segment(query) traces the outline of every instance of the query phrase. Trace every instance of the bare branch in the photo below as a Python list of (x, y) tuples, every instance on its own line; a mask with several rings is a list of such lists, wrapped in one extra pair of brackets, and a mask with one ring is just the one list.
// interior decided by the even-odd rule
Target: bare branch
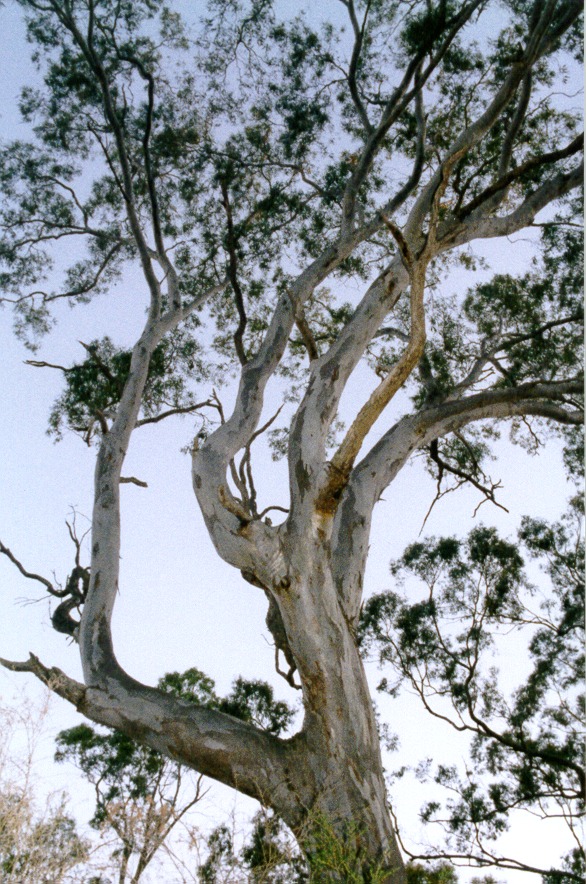
[(119, 57), (129, 62), (139, 73), (142, 79), (146, 81), (148, 98), (145, 128), (142, 142), (145, 165), (145, 171), (149, 195), (157, 259), (163, 268), (167, 277), (170, 300), (173, 306), (177, 308), (181, 308), (181, 301), (178, 286), (177, 274), (165, 248), (161, 229), (160, 214), (155, 178), (152, 167), (150, 148), (154, 107), (154, 100), (155, 82), (153, 77), (140, 60), (133, 56), (119, 52)]
[(512, 157), (514, 142), (525, 118), (531, 94), (532, 84), (532, 72), (528, 71), (521, 84), (519, 100), (510, 125), (503, 141), (498, 172), (500, 178), (507, 173)]
[[(410, 850), (401, 838), (398, 830), (396, 830), (397, 837), (405, 854), (411, 860), (422, 860), (426, 861), (447, 860), (455, 864), (467, 866), (476, 866), (480, 868), (492, 867), (527, 872), (540, 875), (544, 877), (555, 874), (555, 870), (536, 867), (529, 863), (502, 856), (482, 848), (476, 852), (458, 852), (430, 850), (425, 853), (417, 853)], [(564, 869), (559, 871), (559, 875), (579, 882), (583, 880), (582, 875), (569, 872)]]
[[(424, 521), (424, 525), (435, 502), (442, 496), (440, 492), (442, 479), (445, 471), (459, 478), (464, 483), (468, 483), (472, 485), (484, 495), (485, 499), (491, 502), (496, 506), (508, 513), (509, 511), (506, 507), (497, 501), (494, 495), (496, 490), (502, 487), (500, 482), (495, 483), (491, 483), (490, 487), (481, 483), (472, 473), (465, 471), (446, 460), (440, 455), (437, 438), (430, 443), (429, 449), (430, 457), (438, 465), (437, 488), (437, 493), (436, 498), (432, 504)], [(457, 436), (460, 437), (460, 433), (456, 433)]]
[(373, 127), (368, 117), (368, 114), (360, 96), (357, 83), (357, 71), (363, 44), (367, 20), (370, 7), (370, 0), (366, 4), (362, 24), (360, 26), (357, 19), (353, 0), (348, 0), (344, 4), (347, 8), (355, 37), (354, 44), (347, 77), (351, 96), (361, 121), (365, 130), (368, 135), (372, 133)]
[(314, 336), (308, 323), (302, 306), (294, 304), (295, 314), (295, 323), (299, 331), (308, 354), (309, 361), (311, 362), (319, 358), (319, 351)]
[(0, 553), (6, 556), (17, 568), (23, 576), (29, 579), (40, 582), (47, 590), (50, 594), (56, 597), (62, 597), (66, 594), (66, 590), (61, 590), (55, 589), (54, 585), (46, 578), (33, 572), (29, 572), (11, 551), (11, 550), (0, 541)]
[(72, 679), (61, 670), (56, 667), (49, 668), (43, 665), (36, 655), (30, 654), (29, 659), (23, 662), (11, 661), (0, 658), (0, 665), (11, 671), (32, 673), (52, 691), (70, 702), (80, 711), (84, 711), (87, 690), (86, 686)]
[(150, 424), (155, 424), (171, 416), (186, 414), (190, 414), (205, 407), (213, 407), (213, 403), (210, 399), (205, 401), (188, 406), (179, 406), (168, 409), (156, 415), (138, 420), (135, 425), (137, 428), (143, 426)]
[(572, 140), (570, 144), (563, 148), (548, 153), (533, 157), (503, 175), (458, 212), (460, 218), (464, 218), (495, 195), (501, 193), (501, 200), (505, 197), (508, 187), (528, 172), (543, 165), (551, 164), (571, 156), (584, 149), (584, 137), (583, 133)]
[(234, 335), (234, 343), (237, 355), (241, 365), (245, 365), (247, 361), (243, 343), (243, 338), (247, 323), (247, 317), (244, 304), (244, 300), (238, 277), (238, 265), (236, 251), (236, 242), (232, 212), (226, 181), (223, 177), (220, 181), (224, 208), (227, 220), (227, 235), (226, 242), (229, 258), (229, 269), (228, 273), (234, 296), (239, 318), (239, 323)]
[(72, 367), (68, 367), (58, 364), (50, 363), (45, 361), (33, 360), (25, 360), (23, 364), (29, 365), (35, 367), (48, 367), (59, 370), (65, 373), (72, 371), (73, 369)]
[(279, 511), (287, 514), (291, 511), (289, 509), (278, 505), (272, 505), (267, 507), (258, 514), (258, 518), (261, 519), (270, 511)]

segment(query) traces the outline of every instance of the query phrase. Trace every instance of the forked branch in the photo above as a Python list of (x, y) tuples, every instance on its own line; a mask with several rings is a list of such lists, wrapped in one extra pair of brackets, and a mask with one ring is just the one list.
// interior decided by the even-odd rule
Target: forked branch
[(423, 353), (426, 339), (424, 297), (427, 260), (418, 261), (410, 267), (410, 303), (411, 325), (408, 344), (397, 362), (373, 392), (352, 423), (344, 439), (331, 460), (333, 485), (328, 490), (329, 494), (336, 494), (338, 483), (346, 479), (366, 436), (382, 412), (401, 388), (419, 362)]
[(16, 567), (22, 575), (28, 579), (41, 583), (50, 594), (56, 597), (62, 597), (66, 594), (66, 590), (57, 589), (49, 580), (41, 575), (28, 571), (21, 562), (12, 552), (12, 551), (0, 541), (0, 553), (6, 556)]
[(583, 149), (585, 136), (581, 133), (563, 148), (530, 158), (520, 165), (513, 168), (489, 186), (460, 210), (459, 216), (463, 218), (485, 203), (492, 197), (501, 194), (500, 202), (505, 195), (510, 185), (519, 180), (527, 173), (542, 166), (554, 163), (574, 155)]
[(380, 415), (407, 380), (423, 356), (426, 338), (424, 299), (427, 267), (434, 253), (436, 241), (436, 230), (440, 201), (446, 188), (451, 170), (462, 152), (456, 152), (441, 166), (439, 180), (434, 192), (430, 209), (429, 227), (424, 245), (416, 256), (402, 232), (392, 220), (383, 215), (383, 220), (397, 242), (403, 264), (409, 275), (410, 289), (410, 331), (407, 345), (397, 362), (373, 392), (354, 420), (341, 444), (331, 460), (329, 481), (326, 489), (320, 494), (318, 508), (328, 508), (345, 483), (366, 436)]

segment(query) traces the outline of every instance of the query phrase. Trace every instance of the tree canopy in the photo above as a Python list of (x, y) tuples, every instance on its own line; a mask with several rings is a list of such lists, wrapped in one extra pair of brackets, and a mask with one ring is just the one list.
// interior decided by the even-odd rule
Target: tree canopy
[[(393, 618), (393, 662), (426, 701), (428, 688), (447, 692), (461, 726), (473, 731), (476, 762), (490, 773), (514, 755), (518, 767), (485, 798), (470, 784), (455, 838), (477, 819), (494, 828), (514, 802), (537, 800), (549, 789), (549, 759), (567, 757), (564, 770), (576, 773), (574, 737), (558, 738), (550, 700), (569, 598), (554, 579), (551, 612), (538, 621), (530, 646), (535, 668), (507, 711), (496, 742), (490, 716), (505, 703), (497, 688), (476, 680), (474, 659), (491, 639), (485, 629), (522, 615), (522, 564), (512, 544), (479, 527), (463, 542), (451, 538), (415, 544), (400, 565), (429, 583), (435, 568), (444, 569), (432, 599), (412, 605), (392, 595), (368, 604), (360, 620), (373, 507), (409, 462), (420, 454), (436, 481), (437, 497), (466, 484), (498, 506), (498, 485), (487, 472), (493, 443), (507, 425), (513, 442), (535, 450), (545, 439), (562, 437), (568, 469), (576, 471), (582, 422), (580, 185), (583, 136), (573, 94), (580, 61), (582, 3), (574, 0), (334, 0), (317, 13), (304, 4), (288, 15), (273, 0), (207, 0), (199, 22), (156, 0), (20, 0), (38, 80), (22, 91), (19, 110), (31, 136), (0, 147), (0, 302), (13, 307), (16, 332), (30, 349), (39, 349), (62, 305), (100, 304), (113, 326), (106, 336), (83, 343), (83, 359), (74, 365), (30, 359), (63, 375), (63, 390), (51, 409), (50, 430), (57, 438), (71, 430), (97, 449), (90, 563), (84, 566), (75, 532), (76, 565), (64, 587), (33, 573), (2, 543), (0, 553), (59, 600), (52, 624), (80, 644), (83, 684), (37, 660), (4, 662), (9, 668), (32, 672), (91, 719), (259, 800), (292, 829), (311, 866), (319, 860), (324, 831), (343, 851), (357, 880), (404, 883), (405, 870), (387, 801), (377, 725), (358, 643), (363, 630), (385, 651), (380, 616)], [(110, 623), (119, 585), (121, 483), (146, 484), (122, 471), (134, 432), (186, 413), (196, 416), (189, 443), (194, 493), (216, 553), (265, 595), (278, 672), (301, 692), (304, 720), (294, 737), (278, 737), (286, 716), (267, 725), (267, 697), (257, 690), (252, 708), (245, 683), (236, 686), (232, 705), (191, 701), (134, 679), (117, 661)], [(251, 451), (268, 439), (288, 474), (288, 499), (277, 498), (270, 477), (254, 471)], [(527, 520), (521, 537), (529, 553), (563, 548), (563, 529)], [(522, 272), (507, 265), (506, 239), (523, 231), (532, 259)], [(459, 617), (461, 633), (433, 635), (434, 616)], [(347, 880), (339, 868), (322, 866), (321, 880)], [(583, 800), (583, 782), (560, 788)]]

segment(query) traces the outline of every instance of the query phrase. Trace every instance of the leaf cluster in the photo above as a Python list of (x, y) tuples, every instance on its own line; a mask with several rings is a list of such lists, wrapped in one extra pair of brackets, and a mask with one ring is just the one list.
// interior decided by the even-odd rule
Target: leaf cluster
[(306, 863), (281, 820), (271, 812), (263, 809), (253, 817), (251, 831), (240, 849), (236, 848), (234, 834), (226, 825), (219, 825), (207, 839), (207, 857), (198, 870), (199, 881), (203, 884), (218, 884), (228, 878), (236, 884), (251, 882), (255, 884), (306, 884), (309, 880)]
[[(51, 408), (48, 432), (58, 440), (62, 438), (64, 428), (80, 434), (89, 445), (95, 435), (99, 439), (115, 415), (131, 368), (131, 351), (116, 347), (108, 336), (83, 345), (88, 355), (84, 361), (62, 369), (66, 386)], [(188, 411), (197, 406), (193, 386), (209, 376), (200, 345), (195, 337), (181, 330), (166, 337), (156, 348), (151, 359), (142, 404), (140, 420), (147, 422), (156, 417), (165, 409), (175, 413)]]
[[(429, 713), (471, 736), (470, 759), (463, 774), (455, 767), (439, 765), (433, 780), (453, 795), (444, 806), (434, 799), (421, 810), (424, 822), (439, 822), (446, 831), (448, 849), (483, 857), (484, 845), (509, 826), (512, 813), (524, 810), (546, 816), (562, 813), (572, 830), (584, 804), (583, 740), (580, 723), (584, 712), (583, 677), (584, 589), (580, 507), (575, 500), (569, 513), (557, 523), (524, 518), (517, 544), (501, 539), (494, 529), (478, 526), (463, 541), (450, 536), (413, 543), (390, 569), (397, 580), (414, 579), (425, 589), (421, 601), (409, 601), (396, 591), (379, 594), (366, 601), (361, 619), (360, 634), (364, 653), (373, 653), (389, 672), (379, 689), (395, 694), (404, 681), (413, 688)], [(520, 682), (512, 686), (510, 673), (501, 675), (493, 662), (496, 655), (505, 653), (511, 635), (518, 661), (521, 646), (526, 647), (527, 669)], [(543, 593), (529, 582), (523, 553), (540, 564), (551, 586)], [(422, 767), (424, 780), (431, 773)]]
[(292, 722), (295, 712), (286, 702), (275, 700), (273, 688), (267, 683), (261, 680), (247, 680), (239, 677), (234, 681), (231, 691), (223, 698), (216, 693), (214, 681), (197, 669), (193, 668), (181, 673), (169, 673), (160, 680), (159, 687), (166, 692), (171, 693), (185, 701), (221, 711), (241, 720), (246, 721), (267, 732), (277, 736), (287, 729)]

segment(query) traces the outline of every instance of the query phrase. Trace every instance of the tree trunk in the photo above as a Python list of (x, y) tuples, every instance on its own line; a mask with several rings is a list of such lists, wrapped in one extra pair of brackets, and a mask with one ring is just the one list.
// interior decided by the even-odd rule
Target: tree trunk
[[(341, 606), (339, 589), (332, 574), (328, 519), (313, 519), (314, 536), (301, 539), (292, 534), (283, 543), (290, 583), (274, 594), (303, 689), (305, 717), (301, 734), (304, 746), (301, 762), (310, 776), (313, 793), (293, 802), (288, 814), (286, 808), (275, 808), (291, 826), (312, 863), (318, 863), (316, 880), (375, 880), (401, 884), (405, 879), (403, 862), (396, 842), (386, 801), (386, 791), (374, 709), (355, 637), (355, 626)], [(333, 868), (318, 865), (329, 852)], [(343, 861), (347, 864), (337, 873), (333, 867)], [(348, 877), (350, 868), (362, 877)], [(381, 877), (371, 878), (377, 868)]]
[[(369, 520), (360, 513), (343, 521), (343, 529), (335, 528), (336, 504), (323, 511), (316, 502), (321, 484), (303, 458), (292, 489), (292, 507), (287, 521), (277, 529), (249, 518), (224, 484), (226, 452), (210, 440), (194, 456), (194, 489), (212, 539), (221, 558), (241, 570), (248, 581), (264, 589), (271, 601), (268, 623), (276, 644), (295, 665), (302, 688), (305, 717), (300, 732), (286, 742), (280, 779), (269, 778), (267, 791), (257, 790), (256, 796), (264, 805), (269, 806), (289, 825), (314, 867), (329, 851), (331, 865), (316, 866), (315, 881), (382, 881), (404, 884), (404, 870), (386, 803), (386, 792), (375, 715), (355, 634), (364, 559), (357, 549), (364, 546)], [(356, 555), (341, 577), (338, 562), (341, 542), (350, 544)], [(372, 878), (373, 869), (384, 866), (388, 875)], [(334, 871), (344, 859), (343, 871)]]

